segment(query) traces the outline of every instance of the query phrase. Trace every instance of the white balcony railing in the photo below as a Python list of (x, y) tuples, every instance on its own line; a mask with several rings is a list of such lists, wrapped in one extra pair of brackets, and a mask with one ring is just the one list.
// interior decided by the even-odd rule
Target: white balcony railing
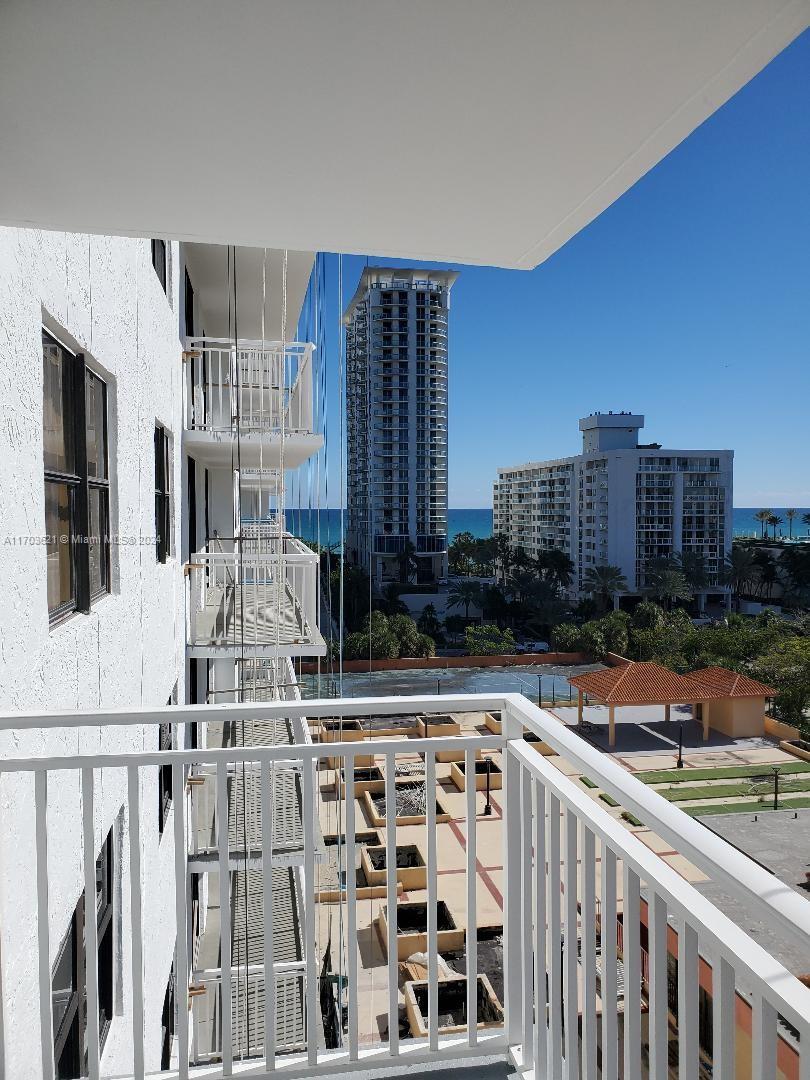
[(214, 539), (206, 550), (194, 553), (189, 564), (188, 625), (188, 645), (205, 656), (211, 650), (228, 654), (237, 649), (241, 655), (319, 655), (326, 649), (318, 628), (319, 574), (318, 556), (297, 539), (280, 533), (270, 521), (254, 525), (246, 524), (241, 539)]
[(287, 434), (313, 433), (312, 354), (314, 347), (311, 343), (242, 341), (206, 338), (188, 340), (186, 355), (186, 430), (236, 436), (237, 432), (275, 434), (284, 430)]
[[(537, 738), (620, 802), (679, 852), (760, 914), (770, 929), (808, 945), (808, 902), (520, 695), (469, 695), (128, 710), (1, 717), (0, 730), (14, 747), (37, 746), (37, 753), (0, 760), (2, 790), (14, 792), (14, 813), (5, 816), (4, 838), (31, 873), (4, 880), (4, 902), (35, 913), (32, 939), (4, 937), (4, 971), (37, 970), (39, 1004), (26, 1002), (3, 980), (1, 1027), (9, 1048), (29, 1046), (29, 1074), (53, 1078), (52, 961), (62, 928), (55, 913), (65, 902), (65, 879), (94, 888), (99, 813), (115, 815), (114, 791), (124, 791), (123, 834), (129, 838), (122, 873), (124, 960), (121, 1010), (130, 1015), (131, 1061), (117, 1076), (143, 1076), (153, 1032), (144, 1026), (145, 944), (143, 913), (157, 899), (176, 918), (177, 1031), (172, 1076), (334, 1075), (347, 1070), (377, 1075), (413, 1064), (499, 1058), (539, 1078), (698, 1077), (701, 1067), (698, 987), (711, 988), (712, 1076), (770, 1080), (780, 1074), (803, 1078), (810, 1072), (810, 990), (523, 737)], [(445, 867), (437, 840), (438, 754), (462, 753), (468, 778), (481, 751), (500, 755), (504, 790), (497, 792), (502, 850), (503, 1018), (442, 1033), (439, 1002), (445, 990), (438, 902), (443, 872), (465, 875), (465, 927), (478, 926), (480, 855), (498, 820), (480, 815), (473, 783), (451, 820), (464, 857)], [(407, 783), (423, 785), (425, 850), (424, 1011), (426, 1036), (410, 1038), (403, 1031), (396, 919), (378, 923), (387, 952), (384, 986), (361, 977), (374, 943), (359, 929), (368, 912), (354, 870), (363, 833), (356, 758), (372, 755), (380, 764), (386, 805), (396, 805), (400, 756), (410, 756)], [(226, 746), (154, 752), (131, 749), (134, 734), (171, 721), (179, 732), (201, 722), (232, 723), (334, 717), (337, 742)], [(196, 965), (189, 885), (190, 837), (196, 824), (198, 780), (206, 772), (215, 817), (228, 815), (229, 829), (213, 828), (217, 888), (205, 890), (217, 911), (218, 955), (232, 962), (206, 968)], [(264, 882), (292, 862), (300, 866), (300, 957), (279, 961), (278, 938), (285, 930), (266, 891), (252, 910), (253, 950), (237, 950), (233, 865), (259, 871)], [(400, 739), (362, 738), (346, 719), (410, 714), (479, 712), (499, 709), (503, 734)], [(143, 778), (168, 764), (174, 777), (173, 855), (150, 877)], [(324, 899), (318, 819), (324, 765), (339, 770), (328, 801), (341, 804), (332, 895)], [(89, 1076), (99, 1076), (97, 944), (90, 919), (86, 970)], [(297, 776), (300, 840), (293, 852), (274, 813), (274, 785), (283, 772)], [(396, 817), (390, 814), (373, 841), (386, 850), (382, 903), (389, 913), (398, 905)], [(231, 830), (231, 780), (245, 776), (261, 809), (249, 834)], [(463, 931), (466, 1016), (478, 1016), (477, 984), (481, 946), (477, 936)], [(323, 1001), (336, 996), (338, 1047), (324, 1047)], [(677, 962), (677, 1021), (670, 1006), (667, 966)], [(71, 752), (44, 757), (48, 739)], [(677, 1040), (676, 1065), (669, 1066), (670, 1037)], [(332, 918), (319, 918), (320, 904), (332, 905)], [(129, 750), (97, 749), (115, 741)], [(372, 1038), (360, 1016), (374, 1019)]]

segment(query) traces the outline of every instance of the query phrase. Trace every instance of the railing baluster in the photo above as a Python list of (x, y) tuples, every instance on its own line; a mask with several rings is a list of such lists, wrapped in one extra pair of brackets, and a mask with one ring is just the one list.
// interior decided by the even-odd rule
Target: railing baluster
[(563, 955), (564, 969), (563, 978), (565, 1045), (566, 1080), (577, 1080), (579, 1073), (578, 945), (577, 874), (578, 867), (577, 818), (573, 810), (567, 809), (565, 816), (564, 910), (564, 932)]
[(271, 1071), (275, 1068), (276, 1048), (276, 1016), (274, 928), (272, 865), (273, 835), (273, 796), (271, 778), (272, 763), (264, 759), (261, 764), (261, 816), (262, 872), (264, 971), (264, 1051), (266, 1068)]
[(640, 1018), (641, 1012), (640, 903), (640, 882), (638, 874), (625, 863), (624, 867), (622, 937), (622, 953), (624, 973), (624, 1077), (640, 1076), (641, 1032)]
[(226, 762), (218, 762), (216, 769), (217, 840), (218, 848), (220, 927), (221, 1007), (222, 1056), (223, 1074), (227, 1076), (231, 1075), (233, 1062), (232, 1045), (232, 998), (231, 895), (229, 832), (228, 775)]
[(534, 862), (535, 878), (534, 889), (535, 931), (534, 954), (535, 965), (534, 984), (534, 1019), (535, 1025), (534, 1070), (535, 1080), (545, 1080), (548, 1066), (547, 993), (547, 905), (546, 890), (547, 886), (546, 871), (546, 788), (539, 780), (534, 785), (535, 798), (534, 815)]
[(388, 983), (389, 1006), (388, 1010), (389, 1030), (389, 1053), (394, 1057), (399, 1053), (398, 1000), (397, 914), (396, 841), (395, 752), (389, 751), (385, 756), (386, 830), (386, 872)]
[(752, 1080), (771, 1080), (776, 1076), (777, 1048), (777, 1013), (772, 1004), (760, 994), (755, 992), (752, 1003)]
[(174, 793), (174, 851), (176, 898), (176, 957), (177, 1035), (180, 1079), (188, 1076), (189, 1051), (188, 994), (189, 970), (187, 917), (188, 913), (187, 852), (185, 820), (185, 787), (184, 766), (180, 761), (172, 764), (172, 789)]
[(582, 834), (581, 872), (582, 947), (581, 954), (581, 964), (583, 971), (583, 999), (582, 1070), (583, 1080), (597, 1080), (597, 1043), (598, 1039), (596, 1013), (596, 946), (595, 923), (595, 837), (583, 820), (581, 824)]
[(600, 982), (602, 1006), (601, 1045), (602, 1067), (602, 1080), (618, 1080), (618, 1008), (617, 985), (617, 860), (614, 851), (603, 842), (601, 846), (600, 950), (601, 954), (601, 977)]
[(315, 932), (315, 915), (314, 834), (316, 809), (314, 799), (314, 760), (304, 759), (302, 765), (303, 785), (304, 864), (305, 953), (306, 965), (306, 1031), (308, 1064), (315, 1065), (318, 1059), (318, 1021), (319, 1017), (318, 994), (318, 979)]
[(534, 962), (532, 944), (532, 831), (531, 827), (532, 801), (532, 780), (529, 771), (523, 767), (521, 771), (521, 795), (520, 812), (522, 901), (521, 908), (521, 945), (523, 976), (522, 1007), (522, 1067), (524, 1072), (534, 1066), (534, 1042), (532, 1029), (534, 1005), (533, 980), (534, 976)]
[(681, 920), (678, 929), (678, 1024), (679, 1080), (697, 1080), (699, 1060), (698, 1012), (698, 941), (696, 932), (685, 920)]
[[(438, 1050), (438, 955), (437, 932), (437, 861), (436, 838), (436, 763), (435, 752), (432, 748), (427, 751), (425, 759), (427, 857), (427, 942), (428, 964), (428, 1023), (429, 1045), (431, 1050)], [(477, 1006), (472, 1021), (473, 1022), (477, 1022)], [(471, 1020), (468, 1015), (468, 1025)]]
[(466, 808), (466, 860), (467, 892), (466, 912), (467, 922), (466, 942), (467, 1008), (468, 1045), (473, 1048), (477, 1043), (477, 984), (478, 966), (477, 915), (477, 860), (476, 856), (477, 840), (475, 751), (469, 748), (465, 753)]
[(48, 787), (48, 772), (44, 769), (38, 769), (34, 775), (36, 854), (38, 962), (40, 1019), (40, 1031), (43, 1080), (53, 1080), (55, 1073), (51, 989), (48, 864), (47, 815)]
[[(734, 1080), (735, 1072), (735, 997), (735, 974), (733, 966), (725, 959), (719, 956), (712, 967), (712, 1021), (713, 1025), (712, 1040), (712, 1070), (713, 1080)], [(810, 1062), (810, 1055), (805, 1054), (801, 1056)]]
[[(504, 973), (506, 1036), (509, 1045), (514, 1048), (522, 1042), (522, 937), (520, 931), (521, 909), (521, 839), (518, 828), (506, 828), (503, 846), (504, 856)], [(502, 731), (507, 740), (503, 755), (504, 767), (503, 785), (505, 822), (519, 817), (521, 793), (520, 788), (520, 761), (510, 749), (510, 741), (522, 739), (523, 730), (520, 722), (506, 710), (502, 715)]]
[(96, 916), (96, 895), (97, 891), (94, 822), (94, 770), (90, 768), (81, 768), (82, 796), (83, 848), (85, 895), (85, 965), (87, 1008), (87, 1053), (88, 1075), (91, 1080), (98, 1080), (100, 1051), (99, 1030), (98, 965), (98, 924)]
[(355, 1061), (358, 1057), (358, 1003), (357, 980), (357, 950), (355, 945), (357, 938), (357, 927), (355, 819), (355, 784), (354, 779), (355, 755), (351, 752), (344, 759), (346, 813), (345, 818), (345, 861), (347, 880), (347, 949), (349, 1059)]
[(667, 947), (667, 908), (665, 900), (650, 887), (648, 902), (649, 925), (648, 931), (649, 979), (649, 1026), (650, 1080), (667, 1080), (669, 1073), (668, 1048)]
[(549, 933), (550, 977), (549, 996), (551, 1012), (550, 1025), (551, 1051), (550, 1055), (552, 1080), (558, 1080), (562, 1075), (562, 947), (561, 922), (561, 873), (560, 800), (552, 794), (549, 800), (548, 883), (549, 887)]
[(139, 768), (133, 764), (127, 768), (130, 897), (132, 952), (132, 1019), (133, 1041), (133, 1080), (143, 1080), (145, 1067), (144, 1058), (143, 962), (141, 870), (140, 776)]

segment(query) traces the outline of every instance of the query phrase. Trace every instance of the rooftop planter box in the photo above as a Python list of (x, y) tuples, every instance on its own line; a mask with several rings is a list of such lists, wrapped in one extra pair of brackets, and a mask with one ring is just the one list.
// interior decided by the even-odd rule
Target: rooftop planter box
[[(361, 766), (356, 765), (354, 769), (354, 787), (355, 797), (359, 797), (363, 793), (367, 791), (375, 793), (384, 792), (385, 786), (384, 774), (377, 765)], [(347, 771), (345, 760), (335, 773), (335, 789), (342, 798), (346, 796), (346, 779)]]
[[(396, 822), (398, 826), (405, 825), (426, 824), (426, 817), (424, 783), (410, 781), (395, 784)], [(385, 793), (374, 793), (366, 791), (363, 795), (363, 803), (368, 819), (374, 827), (381, 827), (386, 825)], [(442, 823), (451, 820), (452, 816), (443, 805), (438, 796), (434, 796), (436, 800), (436, 823)]]
[[(467, 1031), (467, 976), (455, 978), (441, 980), (438, 984), (438, 1001), (439, 1035), (445, 1035)], [(406, 1012), (411, 1033), (415, 1038), (426, 1038), (428, 1034), (428, 981), (406, 982), (404, 989)], [(476, 1028), (481, 1029), (503, 1025), (503, 1010), (486, 975), (477, 975), (477, 1017)]]
[[(416, 953), (427, 952), (427, 903), (423, 901), (414, 902), (408, 901), (396, 905), (397, 935), (397, 959), (403, 962)], [(465, 930), (458, 927), (444, 900), (438, 900), (437, 905), (437, 948), (439, 952), (463, 949), (465, 937)], [(387, 956), (388, 909), (384, 906), (380, 911), (377, 921), (378, 933)]]
[(417, 728), (421, 738), (461, 735), (461, 727), (458, 721), (450, 714), (437, 714), (435, 715), (421, 715), (417, 717)]
[[(434, 738), (458, 735), (462, 733), (460, 723), (450, 714), (438, 714), (434, 715), (423, 715), (418, 718), (418, 735), (423, 738)], [(446, 763), (464, 759), (465, 750), (437, 750), (436, 755), (436, 762)], [(476, 756), (481, 756), (479, 751)]]
[(523, 740), (530, 744), (540, 754), (544, 756), (553, 756), (556, 752), (551, 746), (534, 733), (528, 731), (523, 734)]
[(493, 734), (498, 735), (502, 735), (502, 724), (500, 712), (486, 712), (484, 716), (484, 723), (488, 730)]
[(418, 717), (414, 714), (396, 714), (398, 715), (374, 716), (364, 717), (359, 722), (365, 737), (378, 738), (396, 737), (413, 733), (417, 730)]
[[(417, 844), (396, 846), (396, 879), (405, 891), (424, 890), (427, 886), (427, 873), (425, 861)], [(361, 864), (365, 880), (371, 885), (385, 885), (387, 880), (387, 849), (385, 845), (364, 847), (361, 854)]]
[[(323, 719), (315, 730), (318, 743), (353, 743), (362, 742), (366, 736), (358, 719)], [(373, 755), (356, 755), (354, 760), (357, 767), (369, 767), (374, 765)], [(341, 757), (331, 757), (326, 759), (327, 767), (334, 769), (342, 768), (345, 759)]]
[[(479, 791), (485, 791), (487, 787), (487, 767), (489, 764), (489, 784), (490, 790), (502, 789), (503, 776), (500, 766), (491, 758), (483, 758), (475, 761), (475, 788)], [(466, 760), (451, 763), (450, 778), (461, 792), (466, 790)]]
[(799, 739), (794, 740), (784, 740), (780, 742), (780, 748), (796, 757), (806, 761), (810, 761), (810, 741)]

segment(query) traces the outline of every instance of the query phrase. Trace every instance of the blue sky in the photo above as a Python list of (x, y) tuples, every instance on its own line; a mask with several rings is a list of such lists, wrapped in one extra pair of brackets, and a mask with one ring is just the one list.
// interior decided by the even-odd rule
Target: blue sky
[[(810, 88), (810, 34), (806, 33), (609, 209), (533, 273), (447, 264), (462, 271), (451, 296), (450, 350), (449, 487), (451, 507), (488, 507), (497, 467), (578, 452), (577, 418), (596, 410), (628, 410), (646, 414), (645, 439), (678, 448), (730, 448), (736, 451), (734, 505), (810, 506), (808, 418), (810, 411)], [(339, 505), (337, 256), (323, 256), (326, 284), (323, 300), (327, 373), (329, 505)], [(343, 256), (343, 296), (351, 297), (366, 258)]]

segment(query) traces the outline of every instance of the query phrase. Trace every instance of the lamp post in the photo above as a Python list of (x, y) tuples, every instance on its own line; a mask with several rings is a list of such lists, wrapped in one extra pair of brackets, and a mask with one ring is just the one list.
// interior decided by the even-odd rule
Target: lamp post
[(681, 770), (684, 766), (683, 761), (683, 720), (679, 720), (679, 735), (678, 758), (676, 763), (676, 767)]
[(780, 769), (779, 767), (773, 767), (774, 779), (773, 808), (774, 810), (778, 809), (779, 779)]
[(538, 673), (538, 706), (541, 706), (542, 702), (542, 675)]
[[(491, 788), (490, 785), (490, 780), (491, 760), (488, 756), (486, 759), (486, 800), (483, 815), (486, 816), (491, 816), (492, 810), (490, 795)], [(467, 783), (475, 783), (475, 775), (471, 778), (467, 777)]]

